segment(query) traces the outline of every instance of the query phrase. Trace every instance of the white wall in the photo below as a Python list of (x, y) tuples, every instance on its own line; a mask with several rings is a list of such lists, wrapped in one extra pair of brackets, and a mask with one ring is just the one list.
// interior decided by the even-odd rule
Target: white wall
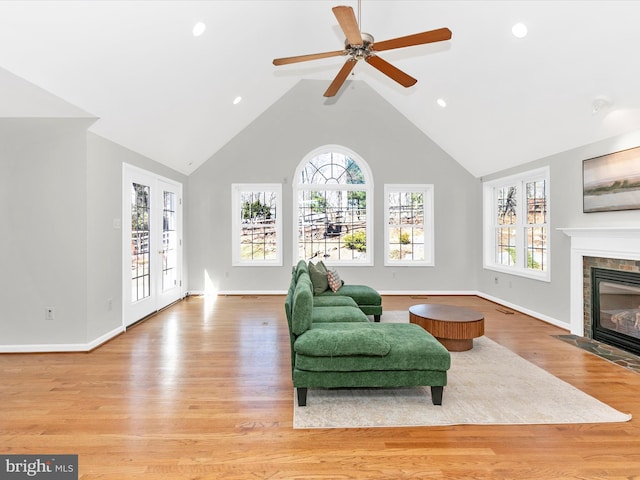
[[(122, 185), (122, 163), (127, 162), (186, 184), (186, 177), (168, 168), (86, 131), (97, 119), (90, 114), (0, 68), (0, 210), (2, 220), (0, 234), (0, 351), (34, 351), (79, 350), (90, 348), (121, 329), (122, 323), (122, 230), (114, 227), (114, 221), (121, 221)], [(55, 307), (54, 320), (45, 319), (45, 307)]]
[[(2, 307), (0, 315), (0, 345), (12, 345), (82, 343), (86, 341), (87, 249), (86, 134), (86, 129), (92, 121), (83, 119), (10, 119), (0, 119), (0, 207), (2, 211), (2, 231), (0, 235), (0, 303)], [(49, 306), (55, 307), (55, 320), (45, 320), (45, 309)]]
[(87, 340), (93, 341), (122, 326), (122, 229), (116, 225), (128, 220), (122, 218), (122, 164), (126, 163), (140, 167), (164, 177), (186, 184), (186, 176), (95, 134), (89, 133), (87, 137), (87, 175), (86, 179), (87, 199)]
[[(0, 351), (32, 351), (85, 350), (114, 334), (122, 325), (122, 230), (114, 227), (114, 221), (122, 221), (122, 162), (128, 162), (185, 184), (185, 176), (87, 131), (94, 119), (0, 118), (0, 206), (3, 220), (0, 238), (0, 302), (3, 306), (0, 316)], [(55, 307), (55, 320), (45, 320), (45, 307)]]
[[(369, 164), (373, 173), (375, 209), (374, 223), (375, 267), (340, 267), (341, 275), (348, 283), (365, 283), (381, 291), (454, 291), (475, 290), (477, 273), (481, 264), (479, 239), (481, 206), (477, 200), (481, 196), (480, 183), (365, 83), (360, 81), (351, 82), (339, 97), (328, 100), (322, 96), (327, 82), (306, 80), (300, 82), (188, 178), (188, 206), (189, 289), (194, 291), (250, 292), (283, 291), (288, 287), (292, 263), (292, 176), (299, 163), (310, 151), (327, 144), (339, 144), (353, 150)], [(231, 183), (283, 183), (284, 266), (280, 267), (231, 267)], [(435, 187), (435, 210), (436, 250), (435, 267), (383, 267), (383, 187), (385, 183), (433, 183)]]

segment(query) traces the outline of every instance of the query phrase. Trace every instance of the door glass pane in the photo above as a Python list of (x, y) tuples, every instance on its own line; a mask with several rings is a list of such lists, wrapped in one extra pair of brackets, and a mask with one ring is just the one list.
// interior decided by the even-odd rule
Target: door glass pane
[(177, 244), (176, 221), (176, 197), (175, 192), (163, 191), (163, 222), (162, 245), (162, 291), (164, 292), (175, 287), (177, 280), (176, 270), (177, 264)]
[(131, 245), (132, 251), (131, 258), (132, 262), (131, 266), (132, 278), (132, 301), (134, 302), (150, 296), (150, 227), (149, 223), (150, 205), (150, 187), (133, 182), (132, 187), (131, 210)]

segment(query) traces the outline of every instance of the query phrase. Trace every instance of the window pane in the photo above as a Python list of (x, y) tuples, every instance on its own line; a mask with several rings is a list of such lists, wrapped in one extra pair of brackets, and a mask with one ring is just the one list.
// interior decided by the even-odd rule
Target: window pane
[(497, 189), (497, 212), (498, 216), (497, 223), (500, 225), (514, 225), (517, 221), (517, 186), (510, 186), (508, 187), (504, 187)]
[(528, 208), (527, 217), (527, 223), (532, 224), (542, 224), (546, 223), (546, 216), (547, 212), (546, 203), (546, 183), (543, 179), (538, 181), (530, 182), (526, 183), (527, 197), (527, 204)]
[(272, 191), (241, 191), (239, 195), (240, 207), (240, 261), (265, 260), (274, 260), (278, 258), (277, 245), (277, 193)]
[(497, 227), (496, 256), (495, 262), (500, 265), (515, 265), (517, 257), (516, 246), (516, 229), (511, 227), (502, 227), (498, 228)]
[(328, 152), (317, 156), (310, 160), (302, 171), (299, 183), (311, 185), (316, 184), (320, 185), (325, 184), (364, 184), (364, 176), (359, 166), (354, 160), (343, 154), (334, 152)]
[(366, 252), (366, 208), (362, 205), (366, 204), (366, 191), (318, 190), (304, 190), (298, 192), (298, 241), (300, 258), (309, 259), (316, 258), (320, 260), (328, 259), (333, 260), (345, 260), (362, 258)]
[(527, 268), (531, 269), (544, 271), (547, 267), (547, 248), (546, 227), (533, 227), (531, 228), (527, 228)]
[(425, 218), (424, 193), (420, 191), (398, 191), (394, 190), (388, 192), (387, 199), (388, 210), (387, 215), (388, 230), (387, 261), (391, 263), (397, 261), (412, 262), (425, 261), (425, 241), (424, 224)]

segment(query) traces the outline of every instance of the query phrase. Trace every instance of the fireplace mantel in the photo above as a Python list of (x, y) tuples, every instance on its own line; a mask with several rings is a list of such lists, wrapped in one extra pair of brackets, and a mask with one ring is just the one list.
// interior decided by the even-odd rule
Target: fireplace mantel
[(584, 279), (583, 266), (583, 257), (592, 257), (615, 258), (640, 261), (640, 227), (572, 227), (557, 229), (571, 238), (570, 277), (570, 329), (572, 334), (583, 336), (584, 331), (583, 296)]
[(640, 238), (640, 227), (568, 227), (566, 228), (558, 228), (558, 230), (571, 237), (607, 238)]

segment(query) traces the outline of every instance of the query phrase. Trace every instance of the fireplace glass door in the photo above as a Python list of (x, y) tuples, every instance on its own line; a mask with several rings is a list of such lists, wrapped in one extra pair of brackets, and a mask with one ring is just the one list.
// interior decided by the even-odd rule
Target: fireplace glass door
[(616, 271), (603, 269), (593, 269), (593, 319), (592, 326), (594, 339), (635, 353), (640, 354), (640, 274), (635, 272)]

